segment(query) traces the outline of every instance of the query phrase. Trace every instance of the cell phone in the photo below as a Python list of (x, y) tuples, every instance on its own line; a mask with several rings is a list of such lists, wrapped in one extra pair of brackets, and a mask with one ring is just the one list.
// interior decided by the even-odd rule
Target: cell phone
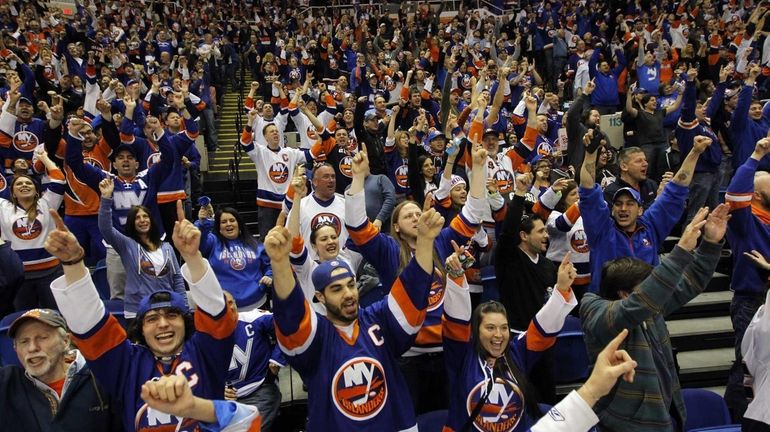
[(586, 149), (586, 153), (595, 153), (598, 148), (601, 144), (602, 139), (602, 135), (597, 128), (590, 128), (593, 132), (593, 136), (589, 145)]

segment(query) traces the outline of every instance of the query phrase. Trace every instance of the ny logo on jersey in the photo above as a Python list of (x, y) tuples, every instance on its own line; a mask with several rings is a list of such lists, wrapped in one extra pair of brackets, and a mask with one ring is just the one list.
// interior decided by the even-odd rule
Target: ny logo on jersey
[[(231, 361), (229, 367), (229, 372), (240, 368), (239, 377), (231, 382), (236, 383), (243, 381), (246, 377), (249, 367), (252, 348), (254, 341), (253, 337), (250, 337), (247, 341), (245, 347), (242, 349), (239, 345), (235, 344), (233, 350)], [(251, 328), (253, 326), (249, 323), (245, 328), (247, 335), (253, 336), (254, 332)]]
[(315, 229), (321, 225), (329, 225), (335, 228), (336, 233), (339, 235), (341, 231), (342, 224), (338, 216), (332, 213), (319, 213), (312, 218), (310, 226), (311, 226), (311, 229)]
[(573, 250), (579, 253), (585, 253), (589, 252), (589, 248), (586, 235), (584, 230), (580, 229), (575, 231), (570, 238), (570, 243)]
[(276, 162), (270, 166), (268, 173), (269, 176), (272, 181), (278, 184), (281, 184), (286, 182), (289, 176), (289, 172), (288, 168), (285, 164), (280, 162)]
[(399, 187), (404, 188), (409, 188), (408, 179), (408, 165), (404, 164), (398, 167), (395, 171), (395, 179)]
[[(135, 419), (135, 429), (145, 431), (166, 431), (170, 430), (181, 431), (196, 431), (197, 421), (191, 420), (186, 420), (151, 408), (145, 403), (138, 409)], [(195, 394), (195, 387), (198, 382), (198, 376), (193, 372), (194, 368), (189, 361), (183, 361), (174, 370), (174, 374), (186, 377), (190, 387)], [(168, 426), (172, 426), (171, 430)]]
[(354, 421), (361, 421), (373, 418), (381, 411), (387, 402), (388, 392), (386, 379), (384, 370), (380, 362), (370, 357), (356, 357), (343, 364), (334, 375), (332, 383), (332, 395), (335, 406), (342, 414)]
[(6, 177), (1, 174), (0, 175), (0, 192), (5, 190), (7, 186), (7, 182), (5, 178)]
[(39, 218), (37, 218), (31, 223), (29, 223), (27, 215), (23, 217), (19, 218), (14, 222), (12, 229), (13, 232), (19, 239), (27, 241), (33, 240), (37, 238), (42, 234), (43, 228)]
[(428, 311), (432, 311), (436, 309), (442, 305), (444, 299), (445, 287), (440, 271), (437, 269), (435, 269), (433, 275), (433, 280), (429, 291), (428, 302)]
[(338, 165), (341, 173), (348, 178), (352, 178), (353, 175), (352, 170), (352, 157), (348, 155), (341, 159)]
[(13, 135), (13, 145), (18, 151), (23, 152), (32, 152), (36, 148), (39, 143), (39, 139), (35, 134), (30, 131), (26, 130), (22, 130)]
[[(524, 398), (519, 388), (512, 382), (498, 377), (493, 384), (486, 402), (481, 409), (480, 413), (474, 422), (477, 430), (484, 432), (508, 432), (514, 430), (523, 416), (524, 410)], [(480, 381), (469, 394), (465, 405), (469, 416), (478, 402), (483, 399), (483, 395), (488, 385), (486, 381)]]
[(97, 168), (100, 170), (104, 171), (106, 169), (105, 168), (99, 160), (95, 158), (91, 157), (84, 157), (84, 163), (88, 164)]
[(153, 153), (147, 158), (146, 165), (147, 169), (148, 169), (157, 164), (160, 163), (161, 158), (161, 154), (159, 153)]

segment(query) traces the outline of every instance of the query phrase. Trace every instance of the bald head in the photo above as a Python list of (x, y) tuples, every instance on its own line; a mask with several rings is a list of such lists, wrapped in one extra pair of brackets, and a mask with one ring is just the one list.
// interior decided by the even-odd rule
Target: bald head
[(764, 208), (770, 210), (770, 173), (761, 171), (755, 173), (754, 182), (754, 199), (759, 200)]

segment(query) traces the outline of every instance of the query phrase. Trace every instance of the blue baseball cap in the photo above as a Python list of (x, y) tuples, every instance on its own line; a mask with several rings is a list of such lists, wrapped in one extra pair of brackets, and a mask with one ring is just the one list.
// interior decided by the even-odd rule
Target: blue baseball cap
[(631, 187), (624, 187), (617, 190), (613, 195), (612, 202), (616, 201), (619, 196), (624, 193), (630, 194), (640, 205), (642, 205), (642, 201), (640, 193), (636, 190)]
[[(168, 290), (159, 290), (144, 297), (139, 304), (136, 315), (139, 320), (148, 312), (156, 309), (169, 308), (178, 310), (184, 314), (188, 314), (189, 310), (185, 298), (181, 295), (175, 292)], [(160, 293), (167, 293), (170, 297), (170, 301), (154, 301), (151, 299)]]
[(446, 138), (445, 134), (442, 132), (438, 130), (432, 129), (428, 134), (425, 140), (426, 142), (430, 142), (435, 139), (441, 137)]
[[(326, 261), (318, 265), (312, 274), (312, 281), (316, 291), (323, 291), (326, 287), (334, 282), (350, 277), (354, 277), (354, 274), (348, 264), (344, 261), (335, 259), (335, 260)], [(338, 271), (336, 274), (332, 275), (337, 269), (342, 269), (345, 271)]]

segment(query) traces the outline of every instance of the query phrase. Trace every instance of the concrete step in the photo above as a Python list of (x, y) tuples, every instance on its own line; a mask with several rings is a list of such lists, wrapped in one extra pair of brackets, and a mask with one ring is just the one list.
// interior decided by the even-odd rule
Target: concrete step
[(726, 291), (703, 292), (693, 299), (680, 309), (666, 319), (669, 320), (687, 319), (728, 315), (730, 306), (733, 296), (733, 292), (728, 290)]
[(734, 360), (734, 347), (724, 348), (704, 349), (677, 353), (677, 358), (680, 368), (680, 380), (683, 386), (694, 387), (721, 386), (726, 384), (729, 370)]
[(735, 342), (732, 324), (729, 316), (686, 319), (670, 321), (666, 322), (670, 335), (672, 344), (680, 353), (690, 351), (706, 349), (727, 348), (733, 347)]

